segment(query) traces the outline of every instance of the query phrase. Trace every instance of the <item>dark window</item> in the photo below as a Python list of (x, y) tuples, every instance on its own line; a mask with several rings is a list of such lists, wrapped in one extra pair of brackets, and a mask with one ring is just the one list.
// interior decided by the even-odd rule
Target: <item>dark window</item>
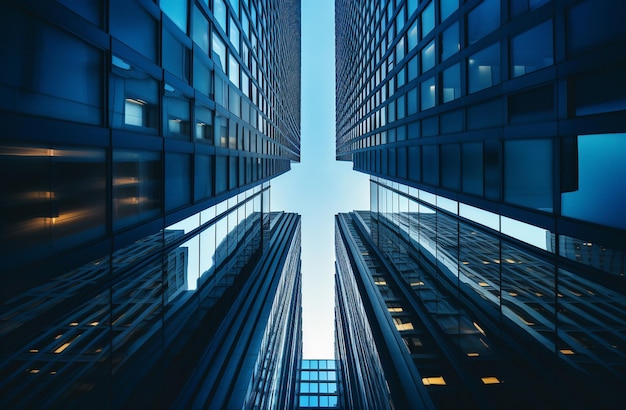
[(468, 129), (476, 129), (492, 127), (502, 125), (503, 122), (502, 117), (502, 104), (501, 100), (493, 100), (488, 102), (468, 107), (467, 112), (467, 123)]
[(407, 177), (407, 149), (403, 147), (397, 149), (397, 176), (401, 178), (406, 179)]
[(462, 144), (462, 188), (463, 192), (480, 196), (483, 196), (483, 148), (482, 143), (477, 142), (475, 143), (466, 143)]
[(441, 115), (440, 120), (440, 132), (443, 134), (447, 133), (460, 132), (464, 130), (464, 110), (457, 110), (455, 111), (446, 113)]
[(423, 182), (435, 186), (439, 184), (439, 145), (422, 145), (423, 155), (422, 157), (423, 161)]
[(157, 23), (147, 10), (146, 10), (134, 0), (110, 0), (110, 4), (109, 8), (110, 12), (109, 18), (110, 28), (110, 33), (115, 37), (132, 48), (155, 62), (157, 61), (157, 47), (158, 41)]
[(623, 90), (626, 90), (626, 76), (623, 74), (626, 69), (626, 65), (622, 64), (609, 66), (606, 70), (580, 75), (573, 79), (575, 114), (579, 116), (626, 110), (626, 95)]
[(551, 140), (524, 140), (506, 141), (504, 148), (504, 201), (527, 207), (551, 212), (553, 205), (553, 144)]
[(544, 121), (554, 119), (555, 115), (554, 94), (554, 89), (552, 84), (546, 86), (540, 87), (527, 91), (509, 96), (508, 104), (509, 120), (512, 123), (533, 122)]
[(567, 39), (568, 51), (573, 54), (579, 54), (588, 50), (592, 50), (598, 45), (604, 45), (612, 43), (623, 42), (626, 35), (626, 26), (624, 23), (624, 15), (626, 15), (626, 3), (622, 0), (588, 0), (572, 8), (568, 14), (567, 23)]
[(441, 59), (442, 61), (450, 57), (456, 53), (460, 51), (459, 30), (459, 25), (458, 21), (457, 21), (444, 31), (442, 35), (441, 48)]
[(626, 208), (626, 184), (623, 179), (626, 174), (626, 163), (622, 155), (626, 150), (626, 133), (614, 134), (582, 135), (577, 137), (577, 171), (578, 179), (576, 187), (571, 187), (571, 192), (562, 193), (562, 214), (574, 218), (615, 227), (621, 229), (626, 229), (626, 219), (623, 215)]
[(511, 50), (512, 68), (511, 73), (512, 77), (518, 77), (551, 65), (554, 63), (553, 52), (553, 35), (552, 20), (549, 20), (527, 31), (512, 38), (511, 43)]
[(224, 156), (217, 156), (216, 159), (215, 182), (215, 190), (217, 195), (226, 191), (228, 187), (228, 174), (229, 170), (228, 165), (228, 157)]
[(501, 180), (500, 161), (500, 146), (498, 141), (490, 140), (484, 141), (484, 172), (485, 192), (485, 196), (490, 199), (496, 200), (500, 199), (500, 185)]
[(153, 217), (160, 215), (162, 203), (163, 189), (161, 154), (157, 152), (113, 150), (113, 228), (117, 229), (134, 224)]
[(468, 13), (467, 21), (468, 43), (471, 44), (475, 43), (486, 35), (498, 28), (500, 24), (500, 0), (484, 0), (483, 2)]
[(214, 171), (213, 166), (213, 157), (206, 155), (196, 155), (195, 160), (195, 185), (194, 194), (195, 200), (199, 200), (213, 196), (213, 175)]
[(460, 187), (460, 148), (459, 144), (445, 144), (441, 146), (441, 183), (443, 187), (453, 190), (458, 191)]
[(413, 146), (408, 148), (408, 176), (411, 181), (421, 182), (421, 146)]
[(165, 83), (164, 90), (163, 107), (165, 124), (164, 125), (164, 134), (167, 136), (182, 139), (189, 140), (191, 135), (190, 122), (190, 100), (178, 90), (175, 89), (169, 85)]
[(171, 210), (191, 203), (191, 185), (192, 181), (191, 174), (191, 156), (187, 154), (175, 153), (165, 153), (165, 204), (166, 210)]

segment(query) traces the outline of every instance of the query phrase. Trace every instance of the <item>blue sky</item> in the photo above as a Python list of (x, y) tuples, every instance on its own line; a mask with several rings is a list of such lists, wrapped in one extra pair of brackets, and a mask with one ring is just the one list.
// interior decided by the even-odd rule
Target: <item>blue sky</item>
[(302, 356), (309, 359), (334, 357), (334, 214), (358, 209), (369, 209), (369, 176), (352, 170), (352, 163), (335, 161), (335, 109), (334, 0), (302, 1), (302, 82), (301, 163), (292, 165), (292, 170), (272, 181), (271, 209), (300, 213), (302, 217), (303, 324), (304, 343)]

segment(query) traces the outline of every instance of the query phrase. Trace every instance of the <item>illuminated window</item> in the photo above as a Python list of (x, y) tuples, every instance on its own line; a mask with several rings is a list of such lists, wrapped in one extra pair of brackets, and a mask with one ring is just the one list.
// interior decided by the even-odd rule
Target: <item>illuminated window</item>
[(422, 381), (425, 386), (438, 385), (442, 386), (447, 384), (442, 376), (437, 376), (435, 377), (428, 377), (422, 378)]

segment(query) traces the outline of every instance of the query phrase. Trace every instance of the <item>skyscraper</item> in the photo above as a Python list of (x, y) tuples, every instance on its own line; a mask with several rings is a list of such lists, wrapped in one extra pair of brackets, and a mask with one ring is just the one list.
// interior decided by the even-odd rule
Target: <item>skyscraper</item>
[[(625, 68), (626, 31), (616, 15), (625, 13), (624, 3), (617, 1), (413, 0), (393, 2), (336, 2), (337, 68), (337, 160), (353, 161), (355, 169), (371, 175), (371, 212), (338, 216), (338, 292), (359, 294), (363, 309), (338, 300), (338, 345), (357, 338), (373, 338), (370, 355), (377, 351), (389, 390), (379, 389), (377, 395), (402, 403), (411, 391), (443, 407), (463, 402), (483, 406), (620, 406), (620, 393), (626, 385), (626, 358), (624, 326), (626, 226), (621, 212), (626, 200), (622, 155), (626, 152), (626, 86), (622, 74)], [(363, 358), (351, 358), (347, 348), (341, 365), (348, 372), (364, 367)], [(545, 403), (523, 393), (524, 385), (544, 394)], [(370, 324), (358, 331), (351, 315)]]
[[(269, 213), (269, 179), (286, 172), (300, 156), (300, 2), (295, 0), (192, 1), (110, 0), (87, 1), (4, 1), (0, 7), (0, 117), (6, 125), (0, 139), (0, 170), (3, 180), (0, 261), (4, 269), (0, 301), (0, 402), (2, 406), (118, 406), (187, 403), (204, 398), (217, 406), (236, 401), (293, 407), (297, 364), (301, 354), (299, 217)], [(222, 351), (219, 366), (203, 361), (203, 370), (193, 368), (206, 349), (232, 337), (227, 326), (244, 318), (243, 294), (259, 309), (257, 322), (240, 331), (241, 340), (230, 344), (244, 350)], [(212, 370), (230, 372), (232, 395), (215, 399), (205, 383), (214, 382)]]

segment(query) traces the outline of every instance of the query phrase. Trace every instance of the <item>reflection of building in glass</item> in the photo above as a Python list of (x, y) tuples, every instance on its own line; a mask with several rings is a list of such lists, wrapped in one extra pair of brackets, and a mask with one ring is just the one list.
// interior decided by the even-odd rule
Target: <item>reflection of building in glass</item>
[[(299, 221), (295, 215), (269, 215), (269, 180), (287, 171), (300, 154), (300, 1), (153, 1), (149, 0), (77, 2), (63, 0), (49, 3), (10, 1), (0, 4), (0, 38), (16, 40), (0, 46), (0, 118), (8, 125), (0, 139), (0, 167), (4, 200), (0, 201), (0, 261), (3, 267), (3, 285), (0, 289), (0, 407), (110, 407), (154, 407), (195, 399), (195, 392), (184, 386), (209, 343), (218, 343), (217, 331), (240, 314), (242, 292), (270, 306), (259, 312), (255, 323), (239, 330), (249, 363), (233, 352), (223, 356), (231, 360), (233, 398), (294, 407), (297, 362), (300, 358), (299, 279)], [(191, 396), (177, 397), (183, 390)]]
[[(514, 0), (440, 0), (355, 3), (341, 0), (336, 4), (337, 70), (337, 159), (353, 162), (355, 169), (371, 175), (371, 212), (338, 217), (338, 290), (359, 303), (338, 299), (338, 348), (346, 373), (346, 387), (359, 401), (392, 396), (394, 403), (412, 403), (411, 391), (438, 406), (455, 406), (462, 400), (481, 406), (510, 406), (621, 407), (618, 393), (626, 389), (626, 359), (624, 326), (626, 226), (622, 211), (626, 205), (625, 161), (626, 145), (626, 89), (624, 81), (626, 29), (615, 13), (625, 14), (625, 3), (615, 0), (518, 1)], [(368, 375), (376, 394), (355, 383), (360, 368), (380, 369)], [(376, 341), (360, 356), (344, 345), (369, 339)], [(544, 394), (545, 402), (536, 402), (521, 390), (524, 385)], [(373, 374), (383, 374), (389, 387), (371, 380)], [(380, 367), (369, 357), (380, 356)], [(359, 326), (358, 321), (371, 321), (370, 326)]]
[(301, 365), (299, 391), (299, 404), (297, 408), (304, 409), (309, 409), (326, 408), (337, 409), (342, 408), (340, 399), (341, 383), (341, 378), (338, 372), (335, 360), (302, 360)]

